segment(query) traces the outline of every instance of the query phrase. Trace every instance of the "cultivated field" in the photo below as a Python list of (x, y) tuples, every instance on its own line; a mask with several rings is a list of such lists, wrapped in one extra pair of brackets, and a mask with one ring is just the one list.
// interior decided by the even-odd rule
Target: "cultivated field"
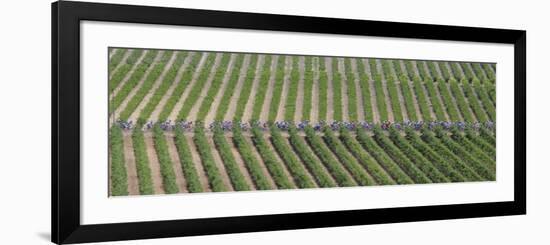
[(491, 181), (496, 179), (496, 152), (494, 131), (496, 64), (480, 63), (302, 56), (133, 49), (109, 49), (109, 110), (111, 127), (109, 137), (110, 194), (115, 196), (194, 192), (242, 191), (257, 190), (454, 182)]

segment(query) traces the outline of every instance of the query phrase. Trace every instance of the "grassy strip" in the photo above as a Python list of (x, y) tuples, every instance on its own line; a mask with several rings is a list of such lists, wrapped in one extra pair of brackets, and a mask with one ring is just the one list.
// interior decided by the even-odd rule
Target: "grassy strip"
[(256, 91), (256, 95), (254, 98), (253, 109), (251, 119), (255, 121), (260, 119), (260, 115), (262, 111), (263, 106), (266, 95), (269, 84), (271, 74), (272, 56), (270, 55), (265, 55), (264, 58), (264, 63), (263, 63), (260, 77), (259, 84)]
[(110, 130), (109, 139), (111, 159), (110, 175), (111, 181), (111, 196), (123, 196), (128, 195), (127, 177), (127, 173), (125, 165), (124, 149), (123, 142), (123, 138), (122, 129), (116, 126), (112, 126)]
[(411, 92), (408, 77), (404, 75), (399, 76), (400, 81), (401, 89), (403, 97), (404, 97), (408, 118), (411, 121), (416, 121), (418, 120), (418, 116), (415, 109), (414, 104), (413, 96)]
[(495, 121), (496, 121), (496, 109), (493, 103), (492, 102), (490, 97), (485, 89), (485, 87), (481, 85), (480, 81), (477, 78), (472, 81), (472, 84), (476, 93), (477, 93), (477, 97), (480, 99), (483, 106), (483, 108), (487, 114), (490, 120)]
[(402, 155), (409, 159), (434, 183), (449, 182), (451, 181), (441, 172), (413, 146), (401, 135), (399, 131), (392, 127), (389, 132), (390, 132), (389, 138), (392, 140), (394, 145), (403, 153)]
[(461, 81), (463, 90), (465, 95), (469, 102), (470, 107), (474, 113), (479, 122), (486, 122), (488, 119), (487, 115), (483, 109), (481, 104), (470, 84), (466, 79), (462, 79)]
[(223, 53), (221, 61), (214, 75), (214, 77), (207, 91), (206, 95), (203, 99), (200, 105), (197, 115), (197, 121), (203, 121), (207, 115), (211, 107), (218, 92), (222, 86), (224, 77), (229, 75), (227, 69), (228, 71), (228, 66), (232, 56), (228, 53)]
[(177, 193), (179, 190), (175, 180), (176, 178), (173, 167), (172, 161), (171, 161), (165, 136), (163, 131), (158, 124), (154, 126), (153, 132), (154, 146), (159, 163), (163, 182), (163, 186), (166, 193)]
[(324, 168), (315, 157), (306, 144), (303, 140), (301, 136), (299, 136), (293, 127), (289, 132), (290, 136), (289, 141), (297, 155), (298, 155), (306, 167), (311, 172), (315, 179), (317, 183), (320, 187), (335, 187), (337, 186), (332, 179), (327, 173)]
[(267, 177), (263, 173), (262, 168), (258, 160), (254, 155), (251, 146), (244, 137), (239, 127), (237, 125), (232, 129), (233, 136), (233, 140), (251, 176), (258, 190), (264, 190), (273, 189), (268, 181)]
[(116, 49), (113, 51), (114, 53), (109, 60), (108, 69), (108, 74), (112, 74), (111, 73), (120, 63), (126, 53), (129, 52), (129, 49)]
[(335, 179), (339, 186), (356, 186), (355, 182), (347, 175), (345, 170), (341, 164), (334, 157), (331, 152), (327, 147), (322, 141), (322, 140), (315, 132), (311, 127), (306, 127), (306, 139), (309, 143), (313, 151), (323, 163)]
[(461, 80), (466, 78), (462, 72), (460, 66), (458, 62), (450, 62), (451, 68), (453, 75), (456, 80)]
[(275, 149), (288, 168), (288, 169), (292, 175), (295, 182), (299, 188), (314, 188), (315, 185), (312, 179), (308, 176), (307, 171), (301, 163), (300, 159), (295, 155), (285, 139), (280, 132), (276, 127), (271, 127), (271, 141)]
[[(186, 68), (180, 80), (176, 86), (170, 97), (168, 99), (162, 110), (159, 115), (159, 121), (166, 121), (173, 109), (184, 92), (187, 86), (191, 81), (201, 59), (202, 55), (199, 53), (193, 53), (191, 61)], [(207, 52), (205, 55), (209, 55)]]
[(138, 124), (142, 124), (146, 122), (149, 118), (156, 107), (166, 92), (175, 81), (175, 78), (180, 68), (183, 64), (188, 55), (188, 52), (179, 52), (174, 63), (173, 64), (165, 75), (162, 82), (149, 100), (146, 105), (141, 111), (138, 118)]
[(343, 119), (342, 102), (341, 75), (338, 68), (338, 58), (332, 58), (332, 78), (333, 90), (332, 88), (333, 94), (333, 119), (336, 121), (340, 121)]
[(444, 61), (440, 61), (442, 62), (438, 62), (438, 65), (443, 77), (445, 81), (447, 81), (452, 77), (448, 67)]
[[(239, 54), (236, 59), (232, 68), (231, 75), (229, 79), (228, 83), (224, 90), (224, 92), (219, 105), (216, 112), (215, 119), (217, 121), (222, 121), (230, 105), (231, 98), (234, 94), (236, 86), (238, 82), (240, 76), (240, 72), (244, 61), (244, 54)], [(269, 60), (272, 56), (267, 56)]]
[(287, 91), (288, 91), (287, 96), (285, 103), (284, 116), (284, 120), (289, 121), (294, 121), (294, 116), (296, 108), (297, 96), (300, 81), (299, 60), (299, 56), (292, 56), (292, 64), (288, 86)]
[(130, 116), (136, 109), (143, 100), (144, 98), (150, 91), (156, 81), (162, 73), (164, 68), (172, 57), (173, 53), (172, 51), (168, 51), (163, 54), (160, 62), (154, 66), (152, 70), (148, 74), (141, 86), (131, 99), (127, 103), (125, 108), (120, 112), (119, 118), (123, 120), (127, 120)]
[(324, 134), (323, 138), (328, 146), (339, 160), (341, 164), (345, 167), (355, 180), (358, 184), (362, 186), (374, 185), (378, 184), (376, 182), (353, 156), (348, 151), (345, 146), (341, 143), (337, 136), (335, 136), (331, 128), (327, 128), (324, 130)]
[[(432, 149), (425, 143), (421, 139), (413, 129), (407, 128), (406, 131), (406, 139), (412, 148), (408, 151), (418, 151), (422, 157), (429, 160), (425, 162), (430, 162), (442, 173), (452, 182), (463, 182), (467, 180), (460, 172), (453, 168), (453, 164), (449, 160)], [(420, 158), (417, 159), (420, 160)]]
[(496, 78), (495, 71), (493, 69), (489, 64), (485, 63), (482, 65), (488, 78), (490, 82), (494, 84), (496, 80)]
[(441, 95), (449, 117), (451, 121), (456, 122), (461, 121), (461, 118), (458, 110), (456, 107), (455, 103), (452, 98), (452, 96), (446, 83), (442, 80), (438, 80), (438, 88)]
[(496, 167), (495, 158), (496, 160), (496, 154), (492, 155), (489, 153), (481, 149), (467, 137), (460, 132), (456, 129), (453, 129), (451, 138), (455, 141), (461, 146), (477, 160), (486, 165), (490, 165), (492, 169)]
[(465, 99), (465, 97), (460, 88), (457, 81), (454, 79), (450, 79), (449, 82), (451, 91), (455, 99), (462, 116), (466, 122), (475, 122), (475, 120), (471, 112), (468, 104)]
[(374, 128), (374, 137), (377, 142), (392, 159), (413, 179), (415, 183), (431, 183), (432, 181), (411, 161), (400, 151), (384, 133), (380, 128)]
[(423, 86), (420, 77), (416, 76), (413, 80), (413, 84), (415, 93), (422, 117), (424, 121), (430, 121), (434, 120), (431, 115), (429, 106), (427, 100), (427, 98), (422, 87)]
[(374, 117), (373, 112), (371, 101), (371, 93), (369, 85), (369, 79), (367, 74), (365, 71), (365, 65), (362, 59), (356, 59), (356, 69), (358, 73), (359, 84), (360, 86), (362, 98), (364, 113), (364, 117), (367, 122), (372, 122), (374, 121)]
[(368, 135), (365, 131), (361, 129), (356, 129), (357, 136), (357, 140), (361, 145), (365, 151), (369, 152), (377, 161), (392, 177), (398, 184), (413, 184), (413, 181), (387, 154), (385, 150), (380, 147), (372, 137)]
[(197, 78), (195, 83), (192, 87), (189, 94), (185, 99), (181, 108), (177, 116), (177, 120), (184, 120), (190, 115), (188, 115), (194, 105), (199, 98), (202, 90), (206, 84), (211, 73), (216, 59), (217, 54), (209, 54)]
[(383, 60), (382, 65), (386, 82), (386, 85), (390, 98), (392, 110), (395, 122), (402, 122), (403, 120), (403, 115), (401, 109), (398, 93), (399, 93), (396, 84), (395, 79), (391, 71), (391, 63), (387, 60)]
[(428, 93), (429, 97), (431, 101), (432, 107), (435, 113), (437, 120), (441, 121), (445, 121), (447, 120), (445, 114), (443, 107), (443, 106), (440, 101), (440, 99), (436, 91), (435, 85), (433, 83), (432, 79), (424, 79), (424, 84)]
[(213, 140), (216, 147), (220, 155), (226, 170), (233, 186), (236, 191), (246, 191), (251, 189), (246, 181), (244, 176), (241, 172), (237, 163), (232, 153), (231, 147), (227, 141), (224, 132), (218, 126), (214, 130)]
[(442, 158), (446, 160), (454, 169), (468, 180), (471, 181), (479, 181), (484, 179), (476, 173), (471, 167), (464, 163), (462, 159), (457, 156), (443, 144), (439, 138), (435, 136), (435, 134), (431, 130), (423, 129), (421, 138), (424, 142), (429, 145), (431, 149), (432, 149)]
[(175, 131), (175, 143), (180, 161), (182, 168), (183, 173), (185, 177), (186, 182), (188, 191), (194, 193), (199, 192), (203, 192), (203, 190), (198, 176), (198, 172), (196, 168), (191, 154), (190, 147), (183, 132), (181, 128), (177, 127)]
[(263, 160), (263, 161), (270, 173), (275, 183), (279, 189), (289, 189), (293, 188), (293, 185), (284, 171), (282, 163), (277, 159), (276, 154), (269, 146), (267, 142), (264, 137), (264, 133), (258, 128), (254, 127), (252, 130), (252, 139), (255, 146)]
[(323, 57), (319, 57), (319, 76), (318, 80), (319, 92), (319, 106), (318, 111), (319, 115), (319, 121), (323, 120), (324, 121), (328, 120), (327, 119), (328, 97), (328, 76), (326, 70), (325, 62), (325, 58)]
[(152, 65), (159, 51), (148, 51), (146, 55), (140, 64), (139, 63), (132, 73), (130, 77), (122, 86), (118, 93), (113, 97), (109, 103), (109, 113), (115, 111), (132, 90), (137, 85), (144, 75), (151, 64)]
[(439, 80), (444, 78), (438, 73), (436, 66), (437, 65), (436, 63), (432, 61), (428, 61), (427, 63), (429, 70), (431, 76), (433, 80)]
[(429, 71), (427, 70), (425, 65), (425, 61), (416, 61), (416, 66), (420, 76), (422, 80), (431, 79)]
[(391, 178), (376, 161), (366, 152), (351, 134), (348, 130), (340, 130), (340, 138), (347, 148), (355, 157), (362, 165), (374, 179), (378, 184), (383, 185), (396, 184)]
[(304, 92), (304, 98), (302, 107), (302, 111), (301, 120), (310, 120), (310, 118), (312, 107), (313, 84), (313, 77), (314, 73), (313, 72), (312, 57), (308, 56), (305, 59), (304, 82), (303, 90)]
[(144, 136), (143, 131), (139, 128), (135, 128), (132, 133), (132, 140), (136, 166), (139, 183), (139, 190), (142, 195), (154, 194), (150, 165), (149, 160), (147, 154)]
[(278, 62), (275, 77), (275, 81), (273, 87), (273, 92), (270, 104), (268, 119), (268, 121), (272, 122), (276, 120), (281, 99), (281, 96), (284, 83), (285, 75), (286, 57), (282, 56), (280, 56), (278, 60)]
[(196, 148), (199, 154), (207, 176), (209, 181), (210, 188), (215, 192), (222, 192), (228, 190), (224, 184), (222, 178), (221, 173), (216, 164), (211, 150), (212, 148), (208, 141), (204, 132), (203, 126), (199, 123), (194, 129), (194, 133), (193, 140), (196, 146)]
[(357, 109), (357, 102), (356, 83), (356, 79), (355, 75), (352, 71), (351, 63), (351, 59), (349, 58), (345, 58), (344, 63), (345, 70), (345, 74), (347, 85), (348, 108), (348, 111), (349, 121), (356, 121), (358, 120)]
[(113, 92), (115, 88), (119, 86), (120, 83), (132, 68), (139, 58), (143, 54), (143, 50), (134, 50), (130, 56), (126, 59), (126, 62), (119, 67), (109, 80), (108, 89), (109, 87), (109, 95)]

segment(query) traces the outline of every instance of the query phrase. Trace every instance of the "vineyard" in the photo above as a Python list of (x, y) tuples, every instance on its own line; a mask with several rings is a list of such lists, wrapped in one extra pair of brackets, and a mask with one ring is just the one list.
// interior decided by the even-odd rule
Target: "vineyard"
[(182, 193), (363, 186), (481, 181), (496, 180), (496, 141), (495, 137), (496, 103), (496, 64), (483, 63), (306, 56), (111, 48), (109, 52), (109, 140), (110, 196)]

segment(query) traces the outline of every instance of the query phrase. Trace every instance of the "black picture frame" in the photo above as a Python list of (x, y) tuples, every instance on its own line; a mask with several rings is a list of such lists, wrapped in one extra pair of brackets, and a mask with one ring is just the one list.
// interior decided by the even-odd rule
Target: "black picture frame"
[[(52, 4), (52, 161), (52, 221), (51, 226), (52, 242), (60, 244), (202, 235), (343, 226), (449, 219), (526, 214), (526, 31), (422, 24), (296, 16), (171, 8), (61, 1)], [(84, 20), (118, 22), (227, 28), (352, 35), (425, 39), (514, 44), (515, 127), (514, 192), (514, 201), (499, 202), (356, 210), (215, 218), (86, 225), (80, 224), (80, 32), (80, 22)]]

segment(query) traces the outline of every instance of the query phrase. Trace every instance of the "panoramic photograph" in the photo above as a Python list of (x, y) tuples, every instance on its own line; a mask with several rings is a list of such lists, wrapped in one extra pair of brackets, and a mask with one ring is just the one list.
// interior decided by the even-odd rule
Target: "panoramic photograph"
[(249, 191), (316, 188), (328, 188), (496, 181), (496, 63), (449, 61), (273, 54), (178, 50), (141, 49), (112, 47), (108, 49), (109, 196), (157, 195), (162, 194)]

